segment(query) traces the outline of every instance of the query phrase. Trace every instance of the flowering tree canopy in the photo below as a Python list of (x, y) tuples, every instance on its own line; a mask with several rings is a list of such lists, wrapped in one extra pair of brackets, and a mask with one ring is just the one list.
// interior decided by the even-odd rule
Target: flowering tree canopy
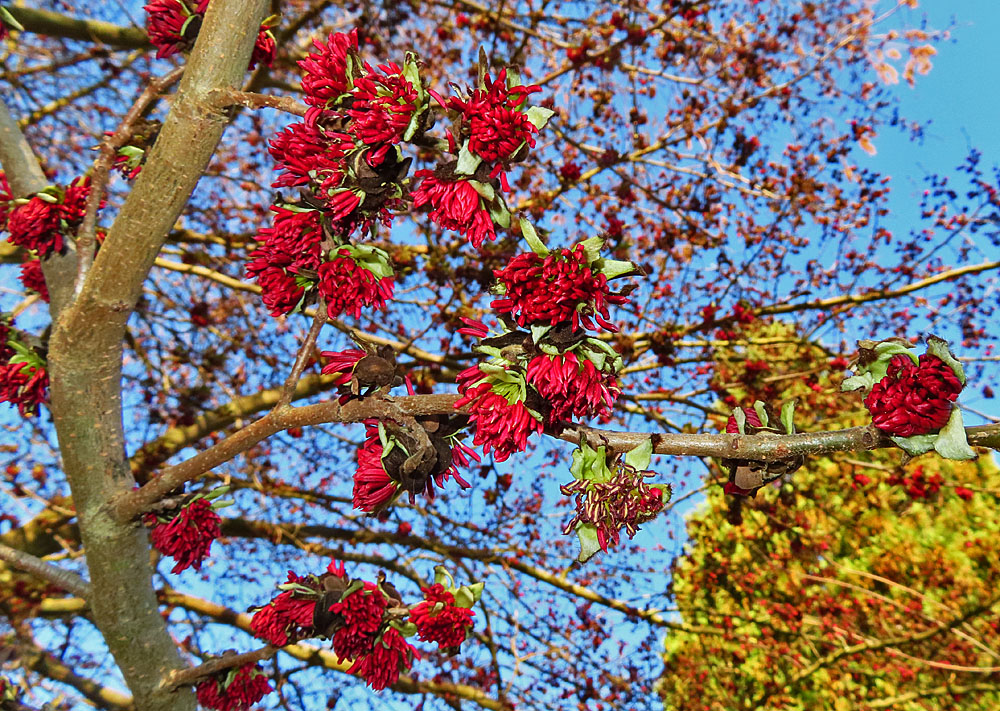
[[(791, 4), (774, 0), (624, 4), (335, 3), (305, 0), (156, 0), (118, 5), (0, 7), (0, 35), (6, 56), (0, 119), (0, 271), (0, 395), (5, 473), (0, 538), (0, 708), (69, 708), (83, 701), (107, 709), (244, 711), (251, 708), (722, 708), (736, 696), (753, 707), (806, 708), (833, 669), (852, 676), (837, 698), (881, 708), (901, 700), (995, 690), (997, 601), (972, 592), (996, 579), (973, 538), (954, 533), (988, 514), (1000, 427), (988, 411), (993, 381), (998, 191), (974, 152), (953, 178), (930, 177), (919, 208), (901, 228), (891, 224), (889, 180), (869, 163), (881, 132), (921, 129), (896, 115), (891, 84), (927, 73), (943, 33), (915, 26), (912, 0)], [(886, 561), (835, 527), (855, 520), (922, 571)], [(682, 503), (707, 491), (709, 510), (690, 518), (686, 553)], [(780, 655), (793, 658), (796, 671), (761, 678)], [(928, 532), (899, 514), (916, 501), (928, 522)], [(955, 577), (944, 582), (931, 567), (945, 557)], [(927, 534), (926, 547), (909, 549), (898, 538)], [(986, 678), (956, 684), (938, 670)]]

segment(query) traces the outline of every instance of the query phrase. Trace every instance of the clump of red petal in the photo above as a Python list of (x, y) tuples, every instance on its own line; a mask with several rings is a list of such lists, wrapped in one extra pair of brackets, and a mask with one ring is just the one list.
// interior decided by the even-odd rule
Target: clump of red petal
[(47, 403), (49, 398), (48, 390), (49, 380), (46, 369), (23, 362), (7, 363), (0, 365), (0, 403), (7, 402), (15, 405), (22, 416), (26, 417), (34, 415), (37, 411), (40, 404)]
[(42, 270), (40, 259), (34, 259), (23, 263), (20, 270), (20, 280), (25, 289), (37, 293), (44, 302), (48, 303), (50, 299), (49, 294)]
[(371, 271), (357, 263), (352, 257), (349, 249), (343, 248), (338, 251), (338, 256), (331, 260), (320, 265), (318, 270), (319, 284), (319, 293), (326, 302), (328, 315), (332, 320), (344, 312), (359, 319), (362, 306), (371, 306), (377, 309), (385, 309), (385, 300), (392, 297), (394, 283), (392, 277), (377, 278)]
[(151, 0), (144, 8), (147, 14), (147, 33), (151, 44), (157, 48), (156, 58), (165, 58), (187, 49), (192, 46), (200, 28), (202, 19), (210, 0), (199, 0), (197, 4), (190, 8), (183, 0)]
[(919, 361), (915, 364), (909, 356), (902, 354), (894, 356), (888, 366), (887, 375), (874, 385), (863, 402), (871, 414), (873, 423), (877, 428), (893, 436), (908, 437), (936, 432), (947, 424), (955, 401), (962, 389), (962, 385), (954, 371), (945, 361), (929, 352), (919, 356)]
[(273, 690), (266, 676), (257, 663), (252, 663), (233, 671), (228, 671), (201, 681), (196, 685), (196, 695), (199, 705), (217, 711), (247, 711)]
[(526, 450), (528, 436), (533, 432), (542, 432), (544, 423), (532, 414), (521, 400), (510, 401), (493, 390), (493, 384), (477, 364), (457, 375), (460, 397), (455, 403), (456, 409), (468, 405), (469, 420), (475, 427), (474, 444), (482, 447), (485, 454), (492, 450), (494, 459), (499, 462), (505, 461), (510, 455)]
[(582, 245), (577, 244), (574, 248), (555, 250), (544, 258), (532, 252), (517, 255), (503, 270), (495, 270), (494, 274), (504, 289), (504, 295), (491, 303), (492, 308), (500, 313), (507, 313), (514, 317), (519, 325), (570, 323), (573, 329), (580, 327), (596, 331), (598, 326), (613, 332), (618, 330), (609, 320), (608, 304), (627, 304), (627, 296), (610, 292), (606, 275), (592, 268)]
[(608, 481), (576, 480), (560, 487), (560, 491), (566, 496), (575, 496), (576, 509), (573, 518), (564, 526), (564, 533), (569, 534), (581, 524), (590, 524), (595, 527), (599, 546), (606, 552), (609, 546), (618, 544), (622, 528), (631, 539), (638, 530), (639, 525), (656, 517), (664, 506), (663, 490), (658, 487), (650, 486), (645, 480), (646, 472), (636, 470), (621, 463)]
[(421, 588), (426, 598), (411, 609), (410, 620), (417, 628), (419, 640), (438, 643), (440, 649), (453, 649), (458, 647), (464, 642), (472, 628), (474, 612), (470, 609), (455, 605), (454, 595), (438, 582), (429, 587)]
[[(286, 585), (292, 589), (283, 591), (266, 604), (253, 610), (253, 615), (250, 626), (254, 636), (265, 641), (274, 646), (281, 647), (295, 641), (313, 636), (314, 632), (313, 625), (316, 602), (319, 597), (319, 591), (314, 579), (310, 577), (300, 577), (289, 570)], [(303, 590), (309, 590), (310, 594), (305, 594)]]
[(211, 508), (211, 502), (204, 498), (197, 498), (186, 505), (168, 521), (163, 521), (148, 513), (145, 518), (146, 524), (152, 526), (151, 540), (154, 547), (162, 554), (173, 558), (175, 562), (171, 572), (176, 574), (190, 567), (200, 570), (202, 562), (209, 556), (212, 542), (221, 535), (221, 517)]
[(369, 653), (356, 658), (353, 664), (348, 671), (364, 679), (373, 690), (380, 691), (397, 683), (400, 673), (410, 668), (414, 658), (419, 658), (419, 654), (414, 647), (409, 644), (395, 628), (387, 627)]
[(578, 359), (572, 352), (554, 356), (542, 353), (534, 357), (529, 363), (526, 370), (526, 379), (552, 408), (549, 417), (550, 421), (564, 420), (572, 417), (585, 418), (608, 415), (621, 391), (614, 376), (598, 371), (589, 358)]
[(401, 68), (393, 62), (379, 67), (382, 73), (373, 73), (356, 78), (354, 100), (346, 114), (355, 120), (350, 132), (363, 143), (370, 146), (381, 143), (396, 144), (401, 140), (418, 106), (418, 94), (412, 83), (403, 76)]
[(423, 179), (420, 184), (411, 194), (415, 209), (429, 204), (432, 208), (429, 216), (432, 221), (444, 228), (454, 230), (467, 237), (478, 250), (485, 240), (495, 241), (496, 235), (493, 221), (487, 209), (483, 207), (479, 194), (468, 180), (462, 179), (451, 180), (439, 177), (431, 170), (418, 170), (413, 177)]
[(301, 85), (305, 96), (303, 101), (313, 107), (326, 108), (339, 97), (348, 91), (350, 80), (347, 76), (347, 54), (358, 49), (357, 30), (353, 29), (350, 33), (336, 33), (329, 35), (326, 45), (317, 39), (313, 43), (316, 50), (298, 63), (303, 72)]
[(389, 602), (375, 583), (365, 582), (361, 588), (354, 591), (329, 607), (330, 613), (342, 616), (343, 624), (333, 635), (332, 641), (334, 650), (341, 662), (347, 659), (355, 659), (371, 653), (381, 627)]
[(383, 447), (381, 443), (377, 423), (366, 423), (366, 440), (357, 452), (358, 466), (354, 474), (353, 507), (367, 513), (373, 513), (380, 510), (390, 502), (399, 490), (399, 484), (391, 479), (385, 469), (382, 462)]

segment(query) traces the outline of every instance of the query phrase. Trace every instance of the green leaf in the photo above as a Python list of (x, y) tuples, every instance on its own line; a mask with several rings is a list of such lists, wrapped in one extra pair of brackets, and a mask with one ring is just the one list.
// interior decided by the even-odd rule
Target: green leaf
[(522, 234), (534, 253), (543, 258), (549, 255), (549, 250), (541, 240), (531, 223), (526, 218), (520, 217), (519, 222), (521, 228)]
[(235, 500), (217, 500), (212, 502), (210, 506), (211, 509), (216, 510), (230, 506), (235, 504)]
[(603, 259), (598, 259), (595, 265), (609, 280), (626, 275), (637, 273), (636, 265), (632, 262), (627, 260)]
[(532, 342), (536, 344), (554, 327), (550, 324), (531, 324), (531, 332)]
[(891, 435), (890, 439), (905, 451), (912, 456), (916, 456), (928, 452), (935, 448), (935, 441), (938, 435), (934, 434), (926, 434), (922, 435), (917, 435), (905, 438)]
[(364, 588), (364, 582), (360, 580), (352, 580), (342, 594), (339, 601), (343, 601), (345, 599), (350, 595), (355, 592)]
[(952, 369), (962, 385), (964, 386), (966, 382), (966, 377), (964, 373), (964, 369), (960, 362), (956, 359), (949, 349), (948, 342), (934, 335), (928, 337), (927, 342), (927, 352), (940, 358), (948, 364)]
[(407, 638), (416, 635), (418, 630), (417, 626), (411, 622), (403, 622), (396, 620), (394, 620), (388, 624), (396, 629), (397, 629), (402, 636)]
[(761, 400), (756, 400), (753, 406), (755, 411), (764, 427), (768, 427), (770, 426), (768, 414), (767, 414), (765, 405)]
[(607, 356), (604, 352), (593, 351), (589, 349), (585, 351), (585, 357), (592, 362), (594, 366), (599, 372), (603, 372), (606, 362)]
[(587, 561), (601, 550), (598, 540), (596, 527), (592, 524), (579, 524), (576, 529), (580, 545), (580, 551), (577, 559), (582, 563)]
[(746, 416), (741, 406), (734, 409), (733, 413), (737, 426), (739, 434), (744, 435), (746, 434)]
[(470, 608), (480, 599), (484, 588), (484, 582), (480, 582), (467, 586), (461, 586), (455, 593), (455, 603), (457, 607)]
[(795, 401), (789, 401), (784, 403), (781, 410), (780, 420), (787, 434), (795, 434), (794, 415)]
[(547, 108), (536, 106), (532, 106), (526, 111), (526, 115), (530, 123), (540, 130), (543, 128), (555, 112)]
[(977, 455), (973, 449), (969, 446), (961, 412), (958, 407), (953, 407), (951, 415), (944, 428), (940, 431), (934, 444), (934, 449), (943, 457), (955, 460), (964, 460), (975, 459)]
[(624, 462), (635, 469), (641, 471), (647, 470), (650, 464), (652, 452), (653, 452), (652, 439), (651, 437), (644, 440), (642, 444), (628, 451), (624, 456)]
[(459, 152), (457, 165), (455, 169), (456, 174), (467, 175), (473, 175), (482, 161), (481, 158), (471, 153), (468, 147), (468, 140), (462, 146)]
[(434, 584), (440, 584), (445, 587), (451, 589), (454, 585), (454, 581), (449, 571), (444, 566), (438, 565), (434, 568), (435, 573)]
[(207, 493), (197, 498), (204, 498), (210, 501), (214, 500), (227, 493), (228, 493), (231, 487), (227, 485), (222, 486), (218, 487)]
[(496, 192), (492, 185), (474, 180), (469, 180), (468, 182), (484, 200), (488, 202), (494, 200), (496, 196)]
[(600, 259), (600, 252), (604, 245), (605, 242), (602, 236), (594, 236), (580, 243), (583, 247), (588, 263), (592, 264)]
[(853, 376), (845, 379), (842, 383), (841, 390), (843, 392), (853, 391), (861, 389), (869, 392), (876, 381), (872, 374), (867, 372), (862, 374)]
[(23, 27), (9, 12), (4, 6), (0, 6), (0, 21), (9, 28), (19, 31), (24, 31)]
[(487, 202), (489, 213), (495, 224), (505, 229), (509, 228), (511, 224), (511, 215), (503, 199), (499, 196), (494, 200), (488, 203)]

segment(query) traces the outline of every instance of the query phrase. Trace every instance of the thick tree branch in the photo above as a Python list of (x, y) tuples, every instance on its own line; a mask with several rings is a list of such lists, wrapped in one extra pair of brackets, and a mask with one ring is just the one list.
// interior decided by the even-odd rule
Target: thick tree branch
[(73, 18), (54, 12), (8, 5), (7, 9), (26, 31), (38, 34), (77, 40), (96, 42), (114, 47), (127, 48), (146, 48), (151, 46), (145, 30), (137, 27), (125, 27), (102, 21)]
[(71, 571), (65, 570), (26, 553), (0, 543), (0, 559), (6, 562), (15, 568), (33, 575), (56, 585), (66, 591), (86, 599), (91, 596), (91, 587), (89, 583)]
[(169, 113), (153, 148), (74, 301), (62, 311), (49, 340), (51, 407), (64, 466), (76, 506), (94, 594), (91, 598), (93, 617), (142, 711), (194, 711), (195, 701), (190, 689), (169, 693), (159, 687), (163, 676), (184, 664), (159, 612), (152, 586), (146, 531), (113, 521), (102, 508), (110, 498), (134, 486), (125, 455), (120, 386), (124, 330), (152, 263), (214, 152), (228, 119), (215, 108), (213, 92), (238, 85), (246, 70), (258, 26), (267, 9), (266, 0), (215, 0), (209, 8)]

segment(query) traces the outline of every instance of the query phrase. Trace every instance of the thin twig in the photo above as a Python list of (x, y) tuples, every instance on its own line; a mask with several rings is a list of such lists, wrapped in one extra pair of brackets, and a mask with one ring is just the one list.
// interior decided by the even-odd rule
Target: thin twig
[(321, 297), (316, 308), (314, 318), (311, 326), (302, 345), (299, 349), (291, 371), (283, 386), (279, 399), (275, 406), (274, 410), (280, 410), (288, 406), (291, 402), (297, 385), (305, 369), (310, 363), (318, 336), (327, 319), (327, 310), (324, 302)]
[(196, 683), (203, 678), (237, 667), (241, 667), (273, 657), (279, 649), (268, 645), (256, 650), (239, 654), (233, 652), (227, 653), (196, 666), (182, 670), (173, 670), (162, 683), (163, 687), (172, 690), (182, 686), (191, 685)]
[(184, 70), (182, 66), (174, 69), (149, 84), (126, 114), (118, 128), (112, 135), (105, 138), (99, 147), (100, 154), (95, 162), (91, 175), (90, 191), (86, 203), (86, 213), (77, 234), (77, 275), (74, 287), (74, 297), (80, 293), (87, 275), (93, 262), (96, 233), (97, 213), (105, 195), (110, 173), (119, 149), (132, 137), (136, 121), (142, 116), (152, 102), (180, 78)]

